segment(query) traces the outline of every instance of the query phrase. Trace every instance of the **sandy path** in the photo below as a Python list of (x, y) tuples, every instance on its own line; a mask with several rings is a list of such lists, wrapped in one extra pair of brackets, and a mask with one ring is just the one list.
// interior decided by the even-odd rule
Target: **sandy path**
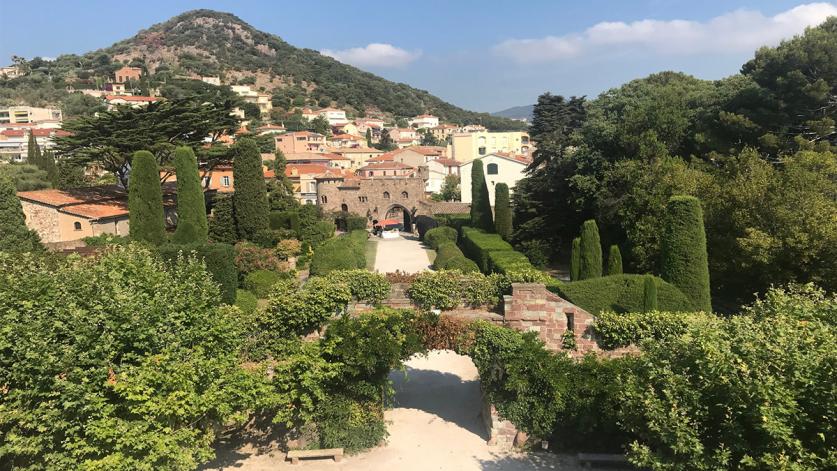
[(416, 273), (430, 269), (430, 262), (427, 251), (419, 240), (414, 236), (408, 235), (393, 239), (378, 239), (377, 246), (377, 253), (375, 261), (375, 271), (382, 273), (387, 273), (394, 272), (398, 270), (408, 273)]

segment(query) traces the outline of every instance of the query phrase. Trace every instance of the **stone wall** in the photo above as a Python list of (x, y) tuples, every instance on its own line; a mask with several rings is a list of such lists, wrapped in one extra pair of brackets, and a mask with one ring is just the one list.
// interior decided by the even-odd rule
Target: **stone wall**
[(514, 439), (518, 432), (514, 424), (509, 421), (501, 419), (496, 409), (487, 399), (484, 394), (481, 394), (481, 412), (480, 414), (483, 424), (488, 435), (487, 445), (503, 449), (511, 449), (514, 445)]
[[(419, 203), (425, 199), (424, 182), (421, 178), (389, 177), (376, 177), (364, 179), (351, 179), (345, 182), (320, 182), (317, 186), (317, 202), (325, 212), (335, 212), (343, 210), (343, 204), (348, 212), (373, 219), (383, 219), (391, 208), (400, 206), (411, 212), (413, 216), (420, 213), (423, 207)], [(385, 193), (389, 193), (389, 198), (385, 198)]]
[(22, 207), (26, 220), (26, 224), (28, 228), (36, 231), (43, 242), (48, 243), (57, 242), (61, 242), (58, 211), (52, 207), (23, 200), (21, 200)]

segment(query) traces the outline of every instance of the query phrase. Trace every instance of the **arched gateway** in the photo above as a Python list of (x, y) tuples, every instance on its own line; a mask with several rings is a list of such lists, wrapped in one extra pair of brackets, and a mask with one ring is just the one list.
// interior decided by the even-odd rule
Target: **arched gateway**
[(402, 177), (373, 177), (369, 178), (326, 179), (318, 180), (317, 191), (318, 201), (324, 212), (335, 212), (342, 211), (366, 217), (369, 223), (374, 220), (391, 219), (403, 221), (405, 230), (411, 231), (415, 217), (427, 209), (427, 205), (421, 204), (425, 199), (425, 183), (422, 178)]

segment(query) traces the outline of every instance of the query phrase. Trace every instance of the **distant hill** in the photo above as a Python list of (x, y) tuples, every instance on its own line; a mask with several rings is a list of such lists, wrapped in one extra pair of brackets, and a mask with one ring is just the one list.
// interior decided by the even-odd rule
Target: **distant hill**
[(272, 95), (275, 106), (286, 110), (301, 106), (321, 107), (334, 106), (344, 108), (356, 115), (380, 113), (390, 117), (408, 117), (429, 112), (449, 122), (465, 124), (480, 123), (493, 130), (521, 129), (523, 124), (485, 113), (471, 112), (448, 103), (426, 91), (390, 81), (322, 55), (318, 51), (294, 47), (275, 35), (259, 31), (232, 14), (206, 10), (196, 10), (187, 12), (155, 25), (111, 46), (79, 56), (66, 54), (53, 61), (34, 60), (33, 72), (40, 70), (54, 83), (54, 93), (35, 91), (15, 85), (12, 80), (0, 81), (0, 101), (12, 101), (30, 96), (49, 101), (60, 95), (64, 87), (89, 88), (99, 85), (115, 70), (126, 64), (143, 68), (147, 82), (142, 85), (148, 89), (159, 87), (178, 77), (220, 76), (225, 84), (247, 84)]
[(525, 105), (521, 106), (517, 106), (493, 113), (491, 114), (494, 116), (507, 118), (512, 119), (526, 119), (527, 121), (531, 121), (534, 107), (534, 105)]

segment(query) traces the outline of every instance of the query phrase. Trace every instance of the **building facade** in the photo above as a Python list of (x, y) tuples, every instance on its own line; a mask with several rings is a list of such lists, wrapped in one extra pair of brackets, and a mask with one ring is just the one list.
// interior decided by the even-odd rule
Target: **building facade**
[(460, 178), (461, 200), (464, 203), (471, 203), (471, 174), (474, 161), (479, 160), (483, 161), (483, 169), (492, 207), (494, 206), (495, 192), (494, 188), (497, 183), (504, 183), (508, 185), (511, 194), (513, 192), (517, 182), (526, 176), (525, 170), (528, 165), (528, 160), (521, 158), (517, 158), (506, 155), (494, 153), (473, 160), (460, 165), (459, 170)]
[(405, 211), (409, 216), (410, 221), (422, 209), (420, 202), (425, 200), (423, 179), (419, 178), (388, 177), (377, 178), (368, 178), (322, 179), (317, 186), (318, 203), (325, 212), (334, 212), (343, 211), (367, 217), (369, 222), (395, 216), (402, 216)]
[(10, 107), (0, 107), (0, 124), (21, 124), (36, 123), (44, 121), (62, 121), (62, 113), (60, 109), (54, 108), (44, 108), (25, 106), (12, 106)]
[(480, 132), (456, 133), (452, 135), (450, 157), (461, 162), (466, 162), (480, 157), (499, 152), (504, 153), (517, 154), (526, 156), (531, 155), (533, 148), (527, 132), (490, 132), (482, 131)]

